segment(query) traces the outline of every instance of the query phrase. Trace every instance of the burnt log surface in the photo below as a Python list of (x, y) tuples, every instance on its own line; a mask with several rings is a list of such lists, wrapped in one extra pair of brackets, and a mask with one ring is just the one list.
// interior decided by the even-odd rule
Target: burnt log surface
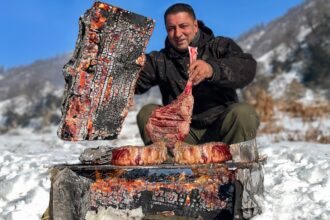
[(141, 68), (141, 58), (152, 32), (154, 25), (154, 20), (145, 17), (101, 2), (97, 2), (80, 18), (79, 27), (79, 34), (73, 56), (70, 60), (63, 68), (63, 72), (66, 84), (64, 96), (62, 104), (62, 118), (58, 131), (58, 135), (61, 139), (75, 141), (82, 140), (113, 139), (117, 137), (121, 129), (122, 124), (128, 112), (128, 107), (129, 103), (133, 97), (136, 81)]

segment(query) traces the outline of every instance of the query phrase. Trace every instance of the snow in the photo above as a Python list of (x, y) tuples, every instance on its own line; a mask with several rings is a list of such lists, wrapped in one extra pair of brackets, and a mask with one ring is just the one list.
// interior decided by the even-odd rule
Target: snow
[(26, 96), (22, 95), (21, 96), (17, 96), (14, 98), (4, 100), (0, 101), (0, 117), (4, 117), (2, 116), (8, 109), (20, 115), (24, 114), (29, 107), (31, 106), (31, 102), (29, 102)]
[(258, 41), (266, 32), (263, 30), (260, 31), (252, 35), (250, 35), (252, 36), (248, 38), (241, 44), (244, 46), (244, 50), (250, 50), (252, 47), (253, 43)]
[[(128, 115), (123, 126), (122, 132), (117, 140), (109, 141), (83, 142), (64, 142), (56, 136), (56, 127), (52, 127), (36, 134), (32, 129), (19, 129), (5, 135), (0, 136), (0, 177), (0, 219), (31, 220), (39, 219), (48, 205), (50, 185), (49, 172), (48, 168), (54, 164), (67, 163), (77, 163), (79, 155), (85, 148), (100, 145), (120, 146), (130, 144), (142, 145), (135, 119), (138, 108), (134, 108)], [(260, 154), (268, 154), (268, 161), (264, 167), (265, 175), (265, 192), (262, 200), (263, 212), (260, 216), (254, 217), (253, 220), (276, 219), (284, 220), (301, 219), (314, 219), (329, 220), (330, 212), (330, 144), (324, 144), (301, 142), (274, 142), (269, 136), (261, 136), (257, 138)], [(290, 120), (290, 124), (295, 129), (302, 126), (298, 120)]]
[(271, 76), (273, 66), (272, 65), (272, 61), (275, 60), (283, 62), (288, 59), (292, 51), (292, 49), (288, 47), (283, 43), (283, 44), (278, 45), (277, 47), (269, 51), (263, 55), (257, 58), (257, 61), (258, 63), (263, 65), (264, 69), (263, 73), (267, 75), (267, 76)]
[(111, 207), (108, 207), (107, 209), (100, 207), (102, 208), (99, 208), (97, 213), (94, 211), (88, 211), (86, 215), (86, 220), (118, 220), (137, 219), (141, 219), (145, 216), (144, 215), (142, 211), (142, 207), (134, 209), (128, 211), (124, 210), (115, 209)]
[(265, 172), (265, 193), (263, 214), (254, 218), (255, 220), (266, 219), (329, 219), (330, 213), (330, 182), (329, 178), (330, 172), (329, 168), (330, 154), (329, 145), (325, 145), (313, 143), (297, 142), (291, 142), (269, 143), (261, 138), (259, 141), (259, 150), (268, 155), (268, 163), (264, 166)]
[(299, 77), (296, 71), (290, 71), (289, 73), (277, 75), (270, 83), (268, 89), (273, 99), (279, 99), (283, 97), (285, 95), (286, 89), (288, 86), (290, 84), (295, 80), (299, 81)]
[(311, 28), (305, 26), (301, 26), (300, 29), (299, 34), (297, 36), (297, 41), (300, 42), (304, 41), (307, 35), (311, 33), (312, 29), (311, 31)]

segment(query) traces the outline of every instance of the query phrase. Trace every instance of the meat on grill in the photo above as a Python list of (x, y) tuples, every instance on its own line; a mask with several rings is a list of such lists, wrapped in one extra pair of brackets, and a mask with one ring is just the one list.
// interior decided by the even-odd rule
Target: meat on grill
[[(192, 95), (192, 81), (188, 80), (185, 88), (182, 94), (177, 97), (178, 98), (168, 105), (157, 108), (153, 111), (147, 123), (146, 127), (146, 131), (148, 135), (152, 142), (162, 141), (166, 142), (167, 147), (172, 148), (176, 141), (183, 141), (188, 134), (190, 129), (190, 125), (193, 107), (194, 99)], [(197, 59), (197, 48), (189, 47), (190, 63)]]
[(185, 143), (181, 142), (177, 142), (174, 146), (173, 152), (174, 156), (175, 163), (180, 164), (186, 164), (190, 165), (195, 164), (200, 164), (219, 163), (233, 159), (230, 153), (229, 145), (221, 142), (211, 142), (199, 145), (192, 145)]
[(158, 142), (148, 146), (123, 146), (112, 150), (112, 158), (110, 164), (114, 165), (123, 166), (149, 165), (153, 165), (160, 164), (166, 161), (167, 157), (167, 150), (166, 146), (164, 142)]

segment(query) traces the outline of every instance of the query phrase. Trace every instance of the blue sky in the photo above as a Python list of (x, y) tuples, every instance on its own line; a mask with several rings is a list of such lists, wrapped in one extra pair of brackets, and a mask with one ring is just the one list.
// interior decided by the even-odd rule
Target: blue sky
[[(36, 60), (49, 58), (69, 52), (74, 49), (78, 33), (78, 22), (79, 16), (92, 6), (94, 0), (2, 0), (0, 4), (0, 22), (1, 26), (0, 43), (0, 65), (9, 68), (16, 66), (29, 64)], [(156, 26), (147, 48), (147, 52), (162, 48), (166, 33), (164, 29), (163, 14), (167, 7), (176, 2), (184, 2), (192, 5), (195, 10), (197, 17), (205, 22), (208, 26), (212, 28), (216, 35), (220, 35), (235, 38), (258, 24), (266, 24), (276, 18), (286, 13), (288, 9), (297, 5), (304, 0), (189, 0), (181, 0), (183, 1), (172, 0), (104, 0), (104, 2), (150, 17), (156, 20)]]

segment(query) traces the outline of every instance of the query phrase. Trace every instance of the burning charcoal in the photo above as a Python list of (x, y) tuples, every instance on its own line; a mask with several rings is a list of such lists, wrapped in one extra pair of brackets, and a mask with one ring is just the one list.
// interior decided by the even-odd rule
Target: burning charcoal
[(125, 174), (120, 177), (128, 180), (133, 180), (141, 178), (148, 176), (149, 170), (150, 169), (134, 169), (130, 171), (125, 173)]
[(63, 71), (66, 83), (64, 97), (62, 105), (62, 117), (58, 132), (58, 136), (63, 139), (72, 141), (81, 140), (110, 139), (116, 138), (120, 131), (123, 122), (128, 112), (128, 107), (133, 95), (138, 74), (141, 69), (140, 58), (151, 35), (154, 25), (154, 21), (142, 16), (101, 2), (97, 2), (80, 18), (80, 28), (75, 50), (73, 56), (69, 62), (64, 66)]
[(219, 187), (219, 196), (220, 200), (225, 200), (231, 197), (234, 191), (234, 187), (232, 183), (229, 183), (225, 184), (221, 184)]
[[(101, 203), (94, 202), (93, 204), (106, 207), (109, 206), (121, 208), (132, 208), (142, 206), (144, 213), (153, 212), (159, 213), (163, 211), (173, 211), (176, 215), (180, 215), (194, 218), (201, 216), (205, 219), (213, 219), (223, 208), (234, 207), (228, 203), (232, 202), (233, 195), (229, 195), (234, 191), (227, 192), (230, 194), (224, 194), (225, 201), (220, 200), (218, 194), (220, 195), (219, 188), (222, 183), (220, 179), (205, 176), (201, 176), (189, 182), (185, 180), (192, 179), (191, 175), (186, 175), (181, 173), (165, 174), (167, 171), (159, 172), (154, 171), (150, 175), (143, 169), (138, 170), (133, 170), (119, 177), (114, 177), (97, 181), (91, 185), (91, 197), (94, 199), (99, 199)], [(98, 193), (103, 191), (107, 193), (103, 194)], [(99, 195), (104, 198), (98, 198)]]
[(158, 179), (158, 175), (155, 173), (154, 173), (148, 177), (148, 181), (151, 182), (156, 182)]

